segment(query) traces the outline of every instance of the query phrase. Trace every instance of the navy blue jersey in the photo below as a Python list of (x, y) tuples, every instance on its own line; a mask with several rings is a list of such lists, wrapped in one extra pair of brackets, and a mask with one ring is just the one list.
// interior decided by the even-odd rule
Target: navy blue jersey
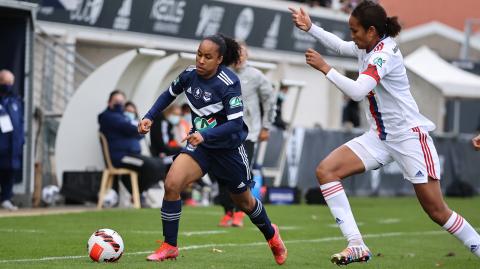
[(248, 133), (248, 129), (243, 120), (243, 106), (240, 82), (237, 76), (225, 66), (221, 65), (214, 76), (208, 79), (205, 79), (197, 75), (195, 66), (190, 66), (177, 77), (171, 84), (167, 91), (161, 94), (155, 103), (144, 117), (153, 120), (157, 114), (164, 110), (179, 94), (185, 93), (189, 105), (191, 109), (193, 132), (197, 131), (201, 133), (204, 141), (201, 145), (207, 148), (226, 149), (233, 149), (239, 147), (245, 139)]

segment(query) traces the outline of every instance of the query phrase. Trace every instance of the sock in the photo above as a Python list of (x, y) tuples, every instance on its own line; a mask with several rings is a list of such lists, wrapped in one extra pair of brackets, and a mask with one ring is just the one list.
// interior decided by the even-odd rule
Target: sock
[(261, 202), (257, 199), (256, 200), (256, 201), (254, 209), (252, 212), (248, 213), (248, 215), (252, 223), (256, 225), (258, 228), (263, 234), (266, 240), (267, 240), (271, 239), (274, 235), (275, 232), (267, 215), (266, 211)]
[(455, 212), (452, 211), (452, 214), (448, 220), (443, 226), (444, 229), (453, 235), (458, 239), (468, 248), (469, 248), (472, 253), (479, 257), (480, 257), (480, 236), (470, 224), (461, 216)]
[(173, 246), (177, 246), (177, 239), (178, 235), (179, 223), (181, 212), (181, 200), (173, 201), (169, 201), (163, 200), (161, 211), (162, 224), (163, 228), (163, 234), (165, 238), (165, 242)]
[(362, 237), (356, 223), (350, 207), (349, 202), (341, 183), (339, 181), (335, 181), (320, 186), (323, 195), (326, 202), (329, 207), (332, 214), (337, 224), (341, 230), (343, 235), (347, 240), (349, 245), (364, 245)]

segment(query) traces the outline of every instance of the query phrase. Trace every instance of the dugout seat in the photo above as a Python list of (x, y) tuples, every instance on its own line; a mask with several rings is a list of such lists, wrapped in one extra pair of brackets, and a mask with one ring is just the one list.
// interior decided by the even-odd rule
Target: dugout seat
[(129, 176), (131, 181), (133, 202), (134, 208), (141, 208), (138, 181), (138, 176), (137, 172), (129, 169), (123, 168), (115, 168), (112, 164), (110, 155), (109, 150), (108, 141), (103, 133), (99, 132), (99, 136), (104, 160), (105, 164), (105, 168), (103, 172), (102, 177), (100, 189), (98, 194), (98, 198), (97, 209), (102, 209), (104, 199), (106, 194), (108, 190), (112, 187), (115, 176), (125, 175)]

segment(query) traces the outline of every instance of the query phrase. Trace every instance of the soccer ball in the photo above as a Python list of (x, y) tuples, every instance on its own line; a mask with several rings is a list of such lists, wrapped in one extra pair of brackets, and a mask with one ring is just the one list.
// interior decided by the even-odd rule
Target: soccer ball
[(120, 235), (115, 231), (111, 229), (99, 229), (92, 234), (88, 241), (87, 247), (89, 255), (92, 260), (96, 262), (115, 262), (120, 259), (123, 253), (124, 249), (124, 244), (122, 239)]

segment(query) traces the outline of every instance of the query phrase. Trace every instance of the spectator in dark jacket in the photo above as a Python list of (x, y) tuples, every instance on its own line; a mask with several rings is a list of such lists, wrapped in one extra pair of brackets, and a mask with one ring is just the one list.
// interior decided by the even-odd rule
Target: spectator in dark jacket
[(1, 206), (6, 209), (13, 211), (18, 209), (11, 201), (13, 194), (13, 185), (16, 179), (21, 179), (22, 160), (24, 139), (23, 114), (23, 105), (21, 97), (11, 91), (14, 83), (14, 76), (9, 70), (1, 70), (0, 73), (0, 185), (1, 191), (0, 198)]
[[(165, 168), (161, 159), (147, 156), (141, 155), (141, 151), (140, 140), (144, 137), (138, 134), (136, 122), (131, 120), (124, 112), (125, 100), (125, 94), (119, 90), (115, 90), (110, 95), (108, 102), (108, 106), (98, 117), (98, 121), (100, 125), (100, 131), (105, 135), (109, 145), (109, 150), (113, 165), (117, 167), (127, 168), (139, 172), (139, 186), (140, 192), (145, 191), (159, 181), (165, 179)], [(124, 184), (130, 191), (131, 188), (129, 180), (123, 180)]]

